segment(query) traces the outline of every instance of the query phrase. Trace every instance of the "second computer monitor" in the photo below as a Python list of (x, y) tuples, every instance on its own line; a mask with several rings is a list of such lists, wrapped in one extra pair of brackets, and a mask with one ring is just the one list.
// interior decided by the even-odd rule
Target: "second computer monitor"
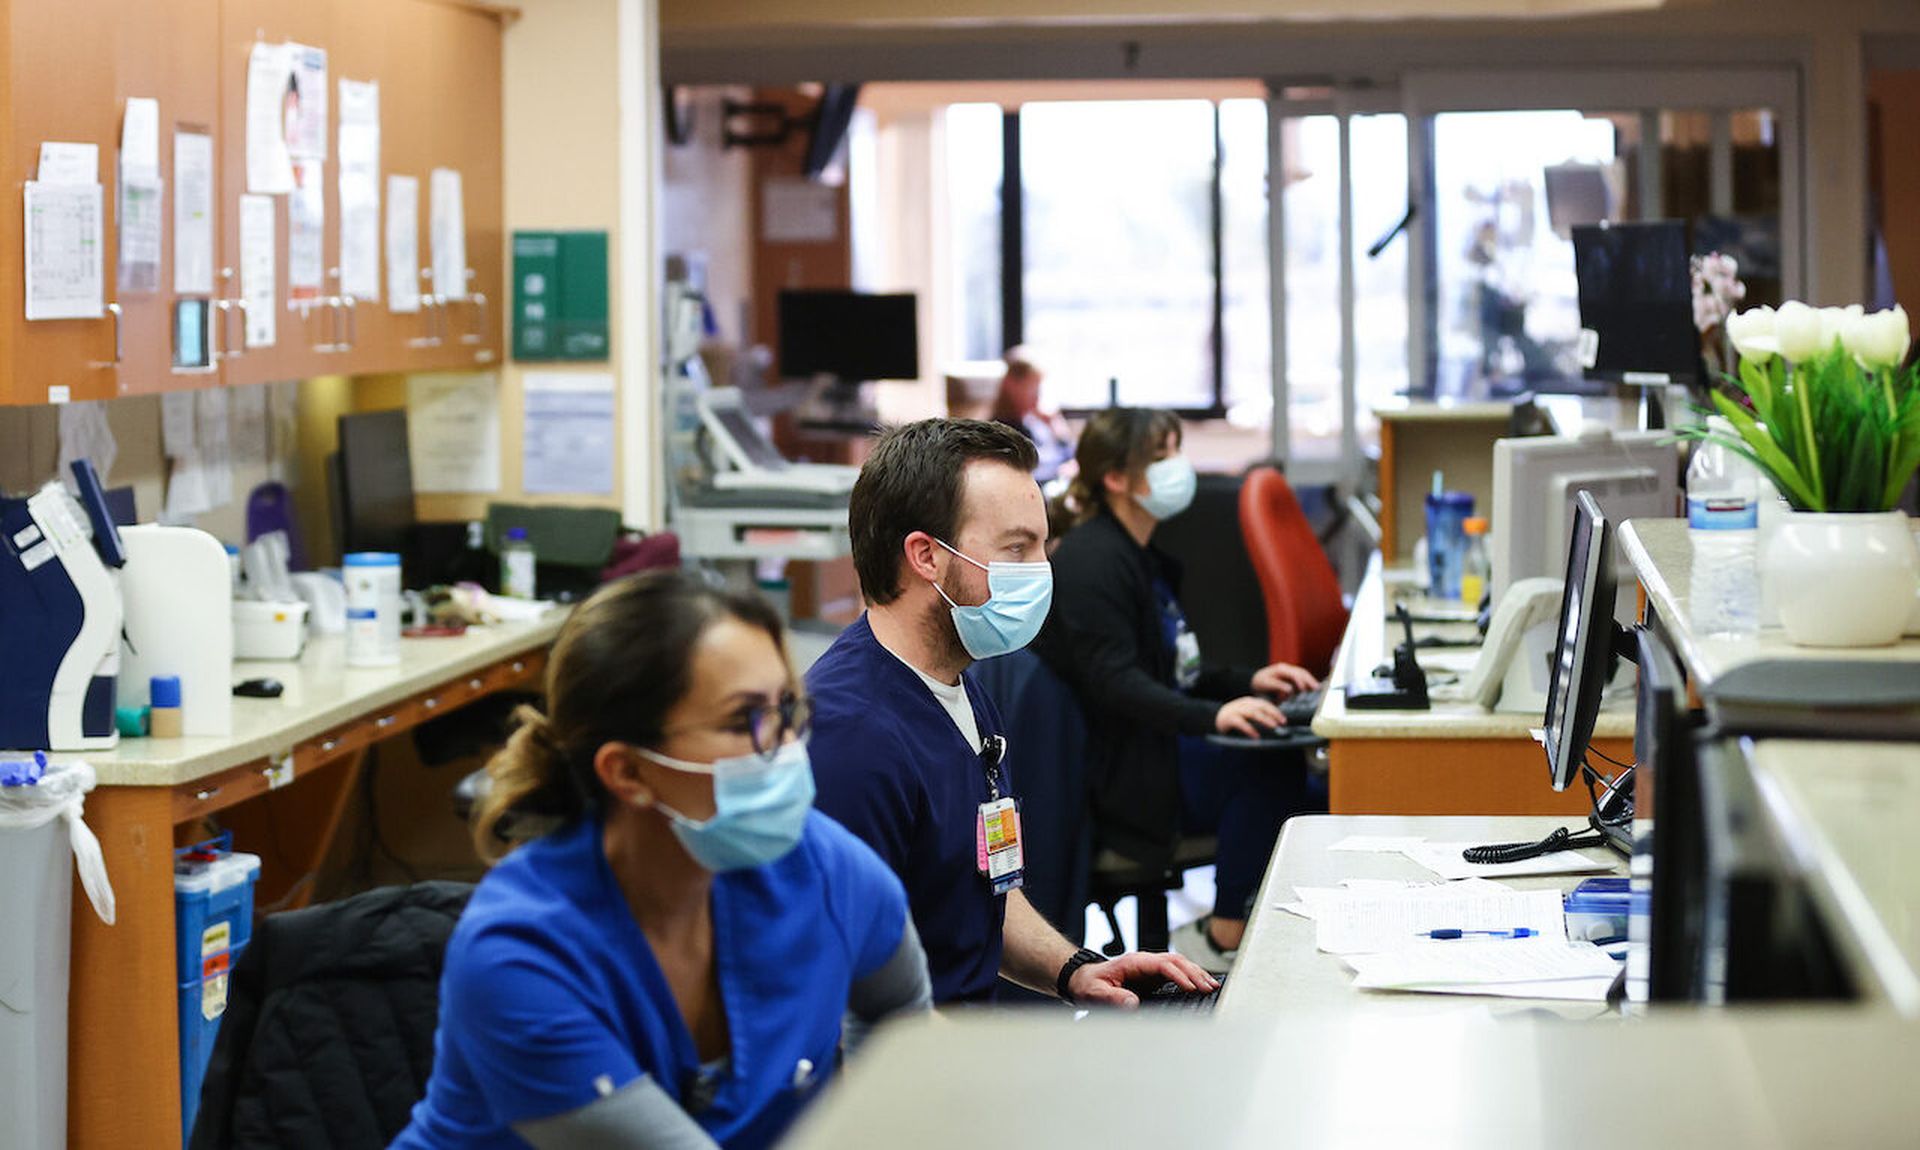
[(1607, 432), (1581, 437), (1532, 437), (1499, 440), (1495, 443), (1491, 535), (1491, 591), (1496, 605), (1509, 586), (1524, 578), (1560, 576), (1567, 564), (1575, 496), (1589, 492), (1602, 510), (1615, 524), (1631, 518), (1671, 518), (1679, 512), (1680, 453), (1668, 432)]
[(778, 298), (778, 354), (780, 374), (790, 379), (829, 376), (844, 383), (913, 379), (919, 376), (916, 300), (914, 294), (871, 294), (837, 290), (782, 291)]
[(1590, 494), (1581, 491), (1577, 497), (1555, 653), (1551, 667), (1545, 723), (1545, 744), (1553, 789), (1563, 791), (1573, 782), (1583, 764), (1609, 675), (1615, 634), (1614, 610), (1617, 582), (1612, 556), (1610, 523)]

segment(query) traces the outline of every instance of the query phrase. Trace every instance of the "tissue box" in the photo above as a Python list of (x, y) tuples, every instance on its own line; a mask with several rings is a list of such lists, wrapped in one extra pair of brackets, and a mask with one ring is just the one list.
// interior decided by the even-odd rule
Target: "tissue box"
[(234, 655), (235, 660), (264, 660), (289, 661), (298, 658), (304, 648), (307, 635), (306, 622), (309, 608), (307, 602), (274, 603), (236, 599), (233, 603)]

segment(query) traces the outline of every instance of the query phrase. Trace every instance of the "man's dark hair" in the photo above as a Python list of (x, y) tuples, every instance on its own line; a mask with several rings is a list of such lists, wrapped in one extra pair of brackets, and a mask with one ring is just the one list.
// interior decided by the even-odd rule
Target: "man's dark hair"
[(898, 598), (904, 538), (918, 530), (951, 542), (959, 523), (967, 464), (977, 459), (995, 460), (1023, 472), (1031, 472), (1039, 462), (1032, 442), (1017, 430), (994, 422), (936, 418), (892, 428), (882, 433), (862, 468), (850, 497), (849, 520), (852, 555), (864, 598), (875, 604), (887, 604)]

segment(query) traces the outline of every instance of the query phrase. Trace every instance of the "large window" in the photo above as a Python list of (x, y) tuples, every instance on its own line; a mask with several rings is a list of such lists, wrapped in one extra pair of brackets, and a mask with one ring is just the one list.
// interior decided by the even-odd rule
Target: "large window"
[[(1027, 345), (1047, 368), (1048, 402), (1069, 409), (1103, 408), (1112, 399), (1259, 424), (1271, 411), (1270, 296), (1267, 256), (1266, 108), (1260, 99), (1127, 101), (1040, 101), (1006, 114), (988, 105), (956, 105), (945, 109), (955, 348), (968, 359), (992, 358), (1013, 341)], [(1002, 210), (1008, 202), (1022, 205), (1017, 226), (1009, 227)]]

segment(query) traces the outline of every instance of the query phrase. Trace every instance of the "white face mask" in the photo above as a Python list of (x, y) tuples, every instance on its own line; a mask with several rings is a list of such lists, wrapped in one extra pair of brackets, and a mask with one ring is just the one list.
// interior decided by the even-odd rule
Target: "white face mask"
[(1191, 504), (1197, 489), (1197, 476), (1191, 463), (1182, 453), (1151, 463), (1146, 469), (1145, 475), (1149, 488), (1148, 493), (1134, 496), (1139, 505), (1157, 520), (1163, 521), (1181, 513)]

